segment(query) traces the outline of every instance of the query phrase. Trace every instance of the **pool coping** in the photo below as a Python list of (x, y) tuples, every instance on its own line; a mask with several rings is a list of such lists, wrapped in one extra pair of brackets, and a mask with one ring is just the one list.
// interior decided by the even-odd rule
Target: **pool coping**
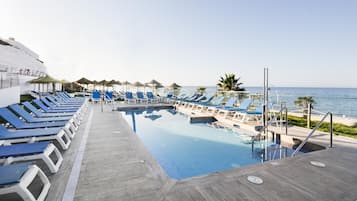
[[(200, 200), (204, 201), (213, 200), (334, 200), (353, 200), (357, 198), (357, 193), (353, 187), (357, 182), (357, 160), (355, 156), (357, 149), (344, 149), (339, 147), (308, 153), (303, 155), (257, 165), (247, 166), (210, 174), (179, 180), (175, 180), (167, 176), (165, 172), (147, 149), (140, 139), (132, 130), (130, 126), (121, 116), (119, 112), (108, 112), (100, 113), (99, 106), (94, 106), (96, 123), (92, 125), (84, 158), (82, 165), (80, 179), (76, 192), (75, 200), (81, 201), (96, 200), (159, 200), (163, 201)], [(246, 179), (248, 175), (260, 176), (265, 182), (261, 185), (250, 184)], [(311, 160), (324, 162), (328, 167), (321, 169), (309, 165)], [(121, 133), (112, 133), (119, 129)], [(140, 163), (140, 160), (145, 160), (145, 163)], [(330, 182), (324, 182), (327, 177)], [(111, 160), (102, 160), (107, 158)], [(106, 146), (102, 146), (103, 142)]]

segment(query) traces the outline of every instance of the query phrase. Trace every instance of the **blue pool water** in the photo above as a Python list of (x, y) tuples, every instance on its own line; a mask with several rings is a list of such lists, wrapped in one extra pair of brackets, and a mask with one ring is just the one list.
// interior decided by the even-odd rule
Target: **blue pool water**
[(236, 133), (224, 128), (217, 128), (211, 127), (206, 124), (190, 124), (187, 117), (172, 110), (159, 110), (157, 111), (130, 111), (122, 112), (123, 116), (151, 153), (165, 171), (171, 178), (180, 179), (191, 177), (234, 168), (247, 165), (259, 163), (262, 161), (262, 150), (258, 141), (256, 144), (253, 151), (249, 136)]

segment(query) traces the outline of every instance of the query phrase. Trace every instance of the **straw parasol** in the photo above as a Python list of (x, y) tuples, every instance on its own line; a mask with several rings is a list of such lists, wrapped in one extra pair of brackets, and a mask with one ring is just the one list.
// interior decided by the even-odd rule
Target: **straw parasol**
[(64, 85), (67, 84), (72, 83), (67, 80), (63, 79), (61, 81), (60, 79), (61, 86), (61, 90), (64, 91)]
[(83, 77), (75, 82), (78, 82), (76, 83), (88, 85), (93, 83), (93, 82), (84, 77)]
[(47, 76), (37, 78), (29, 81), (29, 83), (36, 84), (44, 84), (55, 83), (59, 83), (60, 81), (48, 75), (45, 75)]
[(124, 85), (125, 85), (125, 91), (127, 91), (127, 85), (130, 85), (131, 83), (127, 81), (125, 81), (121, 84)]
[(110, 81), (106, 84), (111, 85), (120, 85), (121, 84), (120, 81), (117, 81), (113, 79), (113, 80)]
[(148, 84), (152, 86), (159, 85), (161, 85), (161, 83), (154, 79), (152, 80), (151, 81), (146, 84)]
[(134, 82), (132, 85), (132, 87), (133, 85), (134, 87), (135, 85), (137, 92), (139, 87), (143, 87), (145, 85), (141, 83), (137, 81), (138, 82)]
[(114, 85), (121, 85), (121, 82), (119, 81), (117, 81), (113, 79), (114, 80), (109, 81), (107, 84), (108, 86), (112, 86), (112, 90), (114, 91)]
[(144, 92), (146, 92), (146, 87), (150, 87), (151, 86), (147, 83), (145, 83), (143, 87), (144, 87)]
[(168, 87), (174, 89), (181, 88), (181, 86), (176, 83), (173, 83)]
[(104, 88), (106, 85), (107, 87), (109, 82), (106, 80), (102, 80), (97, 83), (101, 85), (102, 85), (102, 90), (104, 90)]
[[(47, 92), (48, 90), (48, 84), (52, 84), (53, 86), (53, 92), (55, 92), (55, 86), (54, 88), (55, 83), (60, 83), (60, 81), (48, 75), (45, 75), (47, 76), (37, 78), (29, 81), (28, 82), (32, 84), (39, 84), (39, 90), (40, 88), (40, 84), (47, 84)], [(40, 90), (39, 91), (40, 93)]]
[(156, 91), (156, 89), (165, 87), (161, 84), (161, 83), (154, 79), (149, 82), (147, 84), (153, 88), (153, 91)]

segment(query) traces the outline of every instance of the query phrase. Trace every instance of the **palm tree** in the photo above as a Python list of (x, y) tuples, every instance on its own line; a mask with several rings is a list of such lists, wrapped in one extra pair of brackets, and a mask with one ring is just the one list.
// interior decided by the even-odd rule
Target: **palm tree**
[(315, 104), (316, 103), (312, 96), (305, 96), (303, 97), (298, 97), (294, 102), (295, 105), (299, 108), (303, 109), (304, 113), (306, 113), (308, 109), (309, 104), (311, 105), (311, 109), (313, 109), (313, 104)]
[(240, 78), (241, 77), (236, 78), (236, 75), (232, 73), (228, 73), (227, 75), (226, 73), (224, 77), (220, 77), (219, 83), (217, 85), (222, 89), (225, 91), (245, 91), (245, 89), (240, 87), (243, 83), (239, 82)]
[[(307, 128), (310, 128), (311, 126), (311, 109), (313, 109), (313, 105), (315, 102), (315, 101), (312, 96), (306, 96), (304, 97), (298, 97), (294, 102), (297, 107), (303, 109), (303, 112), (304, 118), (307, 118)], [(310, 109), (309, 107), (310, 105)]]
[(196, 93), (203, 95), (205, 93), (206, 87), (199, 87), (196, 89)]

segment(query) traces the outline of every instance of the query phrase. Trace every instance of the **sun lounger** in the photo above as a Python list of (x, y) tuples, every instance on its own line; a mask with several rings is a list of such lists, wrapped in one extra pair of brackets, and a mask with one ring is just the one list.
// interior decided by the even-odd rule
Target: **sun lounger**
[(157, 98), (155, 98), (154, 94), (151, 92), (146, 92), (146, 96), (147, 96), (149, 102), (152, 103), (156, 102), (157, 104), (159, 101), (159, 99)]
[(13, 144), (11, 143), (25, 143), (29, 142), (46, 141), (50, 140), (57, 141), (60, 146), (64, 150), (68, 149), (71, 142), (70, 138), (62, 128), (58, 127), (42, 129), (38, 129), (16, 130), (12, 130), (10, 131), (1, 125), (0, 126), (0, 141), (2, 141), (6, 144), (7, 143)]
[(62, 163), (63, 159), (61, 154), (57, 148), (51, 143), (47, 141), (42, 142), (28, 143), (15, 144), (11, 145), (0, 146), (0, 163), (4, 165), (8, 165), (16, 162), (25, 161), (42, 160), (46, 164), (49, 169), (51, 173), (56, 173), (59, 169), (59, 168)]
[(11, 110), (12, 110), (28, 122), (31, 123), (47, 122), (60, 121), (69, 121), (77, 131), (79, 124), (79, 123), (77, 120), (72, 117), (69, 116), (65, 117), (41, 117), (43, 118), (34, 117), (18, 104), (14, 104), (9, 106)]
[(57, 92), (56, 94), (56, 98), (57, 97), (66, 102), (75, 102), (82, 103), (86, 102), (86, 99), (81, 97), (75, 97), (77, 98), (69, 97), (62, 92)]
[(253, 110), (246, 110), (246, 111), (242, 113), (243, 112), (237, 112), (234, 116), (234, 118), (240, 120), (238, 121), (242, 122), (246, 121), (249, 117), (253, 117), (255, 121), (256, 120), (257, 121), (262, 118), (261, 117), (263, 113), (263, 106), (259, 106), (257, 107)]
[(137, 99), (140, 103), (148, 103), (148, 99), (144, 97), (144, 96), (143, 92), (137, 92), (136, 91)]
[(243, 112), (247, 111), (248, 108), (252, 102), (252, 100), (250, 99), (244, 99), (240, 104), (238, 107), (233, 107), (233, 103), (232, 105), (225, 106), (220, 108), (218, 112), (218, 114), (223, 113), (225, 114), (225, 118), (230, 112)]
[(186, 100), (182, 102), (181, 102), (180, 106), (187, 108), (189, 106), (193, 104), (191, 103), (196, 103), (201, 101), (202, 100), (206, 99), (206, 96), (202, 95), (198, 96), (195, 98), (190, 100)]
[(76, 110), (76, 111), (81, 107), (79, 106), (75, 106), (61, 105), (57, 105), (49, 101), (46, 97), (43, 97), (40, 99), (48, 108), (56, 110)]
[(71, 124), (69, 121), (60, 121), (52, 122), (32, 123), (27, 123), (23, 121), (20, 119), (8, 109), (6, 108), (0, 108), (0, 116), (4, 119), (16, 129), (31, 129), (44, 128), (59, 127), (63, 128), (66, 133), (72, 138), (73, 138), (76, 132), (76, 130)]
[(201, 111), (202, 112), (206, 109), (208, 109), (208, 107), (214, 107), (219, 106), (224, 99), (224, 97), (222, 96), (218, 97), (217, 97), (215, 101), (211, 104), (210, 103), (206, 104), (197, 104), (197, 105), (196, 109)]
[(109, 91), (105, 92), (105, 96), (104, 96), (106, 104), (107, 103), (113, 103), (114, 101), (113, 96), (113, 92), (107, 92)]
[(203, 99), (196, 102), (192, 102), (187, 105), (187, 108), (191, 108), (193, 109), (198, 105), (196, 104), (206, 105), (208, 104), (213, 100), (214, 96), (210, 96), (209, 98)]
[(235, 97), (230, 97), (227, 102), (223, 105), (214, 106), (210, 106), (207, 108), (207, 112), (209, 113), (213, 113), (213, 114), (223, 109), (233, 107), (233, 106), (237, 100), (237, 98)]
[(34, 106), (29, 102), (23, 102), (22, 105), (37, 117), (72, 117), (72, 116), (78, 120), (79, 121), (80, 119), (78, 115), (74, 112), (70, 113), (46, 113), (41, 111)]
[(49, 107), (43, 104), (40, 100), (36, 99), (34, 99), (33, 102), (35, 104), (40, 108), (46, 112), (49, 113), (59, 113), (63, 112), (61, 113), (72, 112), (76, 112), (80, 113), (79, 110), (79, 108), (75, 109), (67, 109), (63, 108), (59, 109)]
[(128, 103), (136, 103), (136, 100), (133, 96), (132, 92), (125, 92), (125, 101)]
[[(46, 176), (39, 167), (30, 163), (21, 163), (5, 166), (0, 166), (0, 195), (12, 194), (14, 193), (21, 197), (25, 201), (44, 201), (50, 188), (50, 182)], [(41, 182), (41, 192), (36, 197), (31, 191), (29, 187), (32, 183), (36, 178), (39, 178)]]
[(96, 91), (93, 91), (91, 97), (91, 101), (95, 103), (102, 101), (101, 100), (101, 96), (100, 92)]
[(82, 102), (65, 102), (61, 100), (59, 100), (53, 96), (47, 96), (46, 98), (51, 102), (57, 106), (65, 106), (80, 107), (85, 103)]

